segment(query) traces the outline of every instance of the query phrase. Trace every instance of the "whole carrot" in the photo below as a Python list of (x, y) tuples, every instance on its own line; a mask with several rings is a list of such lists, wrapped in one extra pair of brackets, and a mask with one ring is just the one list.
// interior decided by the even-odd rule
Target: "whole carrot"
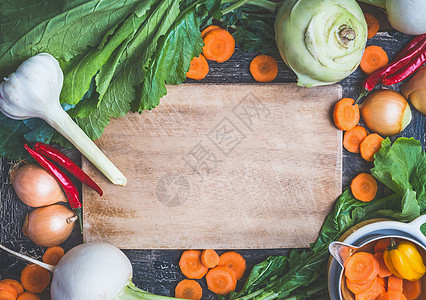
[(67, 156), (60, 151), (56, 147), (51, 146), (44, 143), (38, 142), (33, 147), (35, 151), (57, 163), (63, 167), (68, 171), (80, 181), (90, 187), (94, 190), (101, 196), (103, 195), (103, 191), (86, 173)]

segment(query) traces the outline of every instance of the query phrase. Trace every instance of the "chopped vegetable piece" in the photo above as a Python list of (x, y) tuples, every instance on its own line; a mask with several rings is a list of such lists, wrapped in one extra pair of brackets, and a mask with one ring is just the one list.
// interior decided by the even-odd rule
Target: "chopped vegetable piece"
[(377, 192), (377, 182), (375, 178), (369, 174), (365, 173), (360, 173), (353, 179), (350, 186), (352, 194), (353, 194), (355, 198), (359, 200), (364, 202), (368, 202), (374, 199)]
[(258, 55), (251, 61), (250, 65), (249, 70), (254, 79), (258, 82), (270, 82), (274, 80), (277, 76), (278, 72), (278, 65), (276, 60), (274, 57), (267, 55)]
[(357, 252), (350, 256), (346, 264), (345, 269), (345, 276), (351, 281), (360, 283), (370, 281), (375, 279), (379, 272), (379, 263), (371, 253), (363, 252)]
[(24, 292), (24, 290), (20, 282), (16, 280), (12, 279), (2, 279), (4, 280), (0, 280), (0, 283), (6, 283), (12, 285), (15, 289), (18, 295)]
[(213, 268), (217, 266), (219, 262), (219, 256), (216, 252), (215, 250), (211, 249), (204, 249), (201, 256), (201, 261), (203, 265), (209, 268)]
[(380, 283), (376, 282), (370, 289), (361, 293), (355, 295), (355, 300), (375, 300), (382, 294), (386, 292), (386, 290)]
[(42, 261), (48, 264), (56, 266), (59, 262), (62, 257), (64, 256), (65, 252), (63, 248), (59, 246), (55, 246), (55, 247), (48, 247), (43, 255)]
[(235, 50), (235, 41), (232, 35), (227, 31), (223, 29), (215, 29), (207, 33), (203, 40), (205, 45), (203, 48), (203, 53), (206, 59), (211, 60), (222, 63), (230, 59), (233, 54)]
[(217, 29), (222, 29), (219, 26), (215, 25), (209, 25), (209, 26), (205, 28), (205, 29), (201, 31), (201, 37), (204, 39), (206, 35), (212, 31), (212, 30)]
[(207, 75), (209, 71), (209, 66), (207, 61), (204, 56), (201, 53), (198, 57), (194, 57), (190, 63), (190, 67), (186, 75), (187, 78), (198, 80), (204, 79)]
[(383, 254), (383, 252), (375, 252), (374, 257), (375, 255), (375, 257), (379, 263), (379, 272), (378, 276), (382, 278), (388, 277), (392, 275), (392, 273), (387, 267), (384, 261)]
[(206, 276), (206, 280), (207, 284), (209, 290), (216, 294), (221, 295), (226, 295), (235, 290), (236, 286), (237, 280), (235, 276), (235, 272), (227, 266), (221, 265), (223, 266), (217, 266), (209, 271)]
[(376, 133), (372, 133), (367, 136), (361, 141), (360, 146), (360, 151), (361, 157), (367, 161), (372, 162), (374, 161), (374, 154), (376, 154), (380, 149), (382, 144), (383, 138), (379, 135)]
[(21, 283), (25, 290), (34, 293), (40, 293), (50, 284), (50, 279), (49, 272), (41, 267), (37, 265), (33, 264), (29, 264), (22, 270), (20, 279)]
[(0, 299), (3, 300), (15, 300), (17, 297), (17, 293), (14, 287), (11, 285), (7, 283), (0, 283)]
[(358, 125), (351, 129), (345, 132), (344, 136), (343, 143), (344, 148), (350, 152), (355, 153), (360, 153), (360, 145), (363, 139), (368, 135), (367, 130), (363, 127), (359, 125)]
[(394, 275), (392, 275), (388, 277), (388, 286), (387, 290), (389, 291), (393, 291), (397, 292), (402, 293), (403, 289), (403, 279), (399, 278)]
[(198, 250), (187, 250), (183, 252), (179, 262), (180, 269), (185, 276), (190, 279), (200, 279), (206, 275), (208, 268), (202, 264), (201, 260), (201, 256), (202, 252)]
[(346, 131), (354, 128), (358, 124), (360, 116), (360, 113), (358, 104), (353, 104), (356, 102), (350, 98), (343, 98), (336, 103), (334, 107), (333, 114), (334, 123), (338, 129)]
[(390, 290), (392, 291), (388, 291), (380, 295), (377, 299), (378, 300), (407, 300), (403, 293), (394, 291)]
[(376, 242), (374, 246), (374, 252), (384, 252), (385, 249), (390, 246), (390, 239), (388, 238), (384, 239), (381, 239)]
[(385, 66), (389, 63), (389, 60), (387, 55), (385, 51), (379, 46), (372, 45), (365, 48), (365, 50), (361, 60), (360, 67), (363, 72), (368, 75), (372, 74), (375, 71)]
[(375, 16), (369, 13), (364, 13), (364, 16), (367, 23), (368, 32), (367, 34), (367, 38), (369, 39), (373, 37), (378, 33), (380, 26), (379, 27), (379, 22)]
[(416, 300), (422, 293), (422, 279), (417, 280), (415, 281), (411, 281), (403, 279), (403, 294), (406, 296), (407, 300)]
[(236, 279), (239, 280), (242, 278), (246, 269), (246, 260), (238, 253), (234, 251), (224, 252), (219, 258), (219, 262), (218, 265), (225, 265), (232, 269), (235, 273)]
[(23, 293), (18, 296), (17, 300), (40, 300), (40, 296), (39, 296), (36, 294), (35, 294), (27, 291)]
[(363, 281), (359, 283), (355, 281), (355, 282), (352, 281), (347, 278), (346, 279), (346, 284), (348, 289), (355, 294), (358, 294), (366, 291), (370, 289), (377, 281), (377, 276), (371, 280), (367, 281)]
[(180, 281), (176, 287), (175, 290), (175, 298), (200, 300), (202, 297), (202, 289), (200, 285), (197, 281), (188, 279), (183, 279), (185, 280)]

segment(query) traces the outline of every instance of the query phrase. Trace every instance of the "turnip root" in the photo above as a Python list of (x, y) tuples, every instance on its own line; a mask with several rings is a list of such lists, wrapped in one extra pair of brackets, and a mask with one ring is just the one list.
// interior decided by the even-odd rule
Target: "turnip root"
[(52, 272), (51, 294), (52, 300), (79, 300), (83, 299), (98, 300), (122, 300), (143, 299), (147, 300), (176, 299), (169, 297), (155, 295), (139, 289), (131, 282), (132, 274), (132, 266), (129, 260), (125, 254), (117, 248), (106, 243), (98, 242), (91, 242), (76, 246), (65, 254), (56, 267), (38, 261), (11, 250), (0, 244), (0, 248), (14, 255), (38, 265)]

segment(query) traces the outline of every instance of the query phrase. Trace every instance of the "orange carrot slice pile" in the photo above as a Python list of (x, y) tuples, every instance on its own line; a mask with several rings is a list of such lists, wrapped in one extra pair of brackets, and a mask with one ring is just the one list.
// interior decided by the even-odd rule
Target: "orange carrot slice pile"
[(198, 250), (187, 250), (183, 252), (179, 262), (180, 269), (185, 276), (190, 279), (200, 279), (206, 275), (208, 268), (202, 264), (201, 260), (201, 256), (202, 252)]
[(219, 256), (216, 252), (215, 250), (211, 249), (205, 249), (207, 250), (203, 250), (201, 257), (201, 261), (203, 265), (209, 268), (213, 268), (217, 266), (219, 262)]
[(34, 293), (40, 293), (50, 284), (50, 279), (49, 272), (41, 267), (34, 264), (29, 264), (22, 270), (20, 279), (21, 283), (25, 290)]
[(238, 253), (234, 251), (230, 251), (222, 254), (219, 259), (219, 265), (223, 265), (227, 266), (235, 272), (235, 275), (237, 280), (241, 279), (246, 269), (246, 260)]

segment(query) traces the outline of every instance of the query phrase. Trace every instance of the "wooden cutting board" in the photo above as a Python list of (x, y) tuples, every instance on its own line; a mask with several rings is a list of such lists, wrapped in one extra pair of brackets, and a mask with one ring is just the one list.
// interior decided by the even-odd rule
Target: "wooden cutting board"
[(302, 88), (292, 84), (236, 84), (222, 85), (185, 84), (168, 87), (168, 94), (154, 110), (111, 120), (103, 135), (96, 143), (128, 178), (127, 187), (114, 186), (87, 161), (83, 158), (83, 168), (104, 189), (104, 197), (99, 197), (93, 190), (83, 187), (84, 240), (108, 242), (121, 248), (220, 249), (306, 247), (314, 241), (325, 218), (341, 191), (342, 161), (342, 133), (333, 126), (331, 114), (334, 103), (341, 98), (341, 85), (312, 88)]

